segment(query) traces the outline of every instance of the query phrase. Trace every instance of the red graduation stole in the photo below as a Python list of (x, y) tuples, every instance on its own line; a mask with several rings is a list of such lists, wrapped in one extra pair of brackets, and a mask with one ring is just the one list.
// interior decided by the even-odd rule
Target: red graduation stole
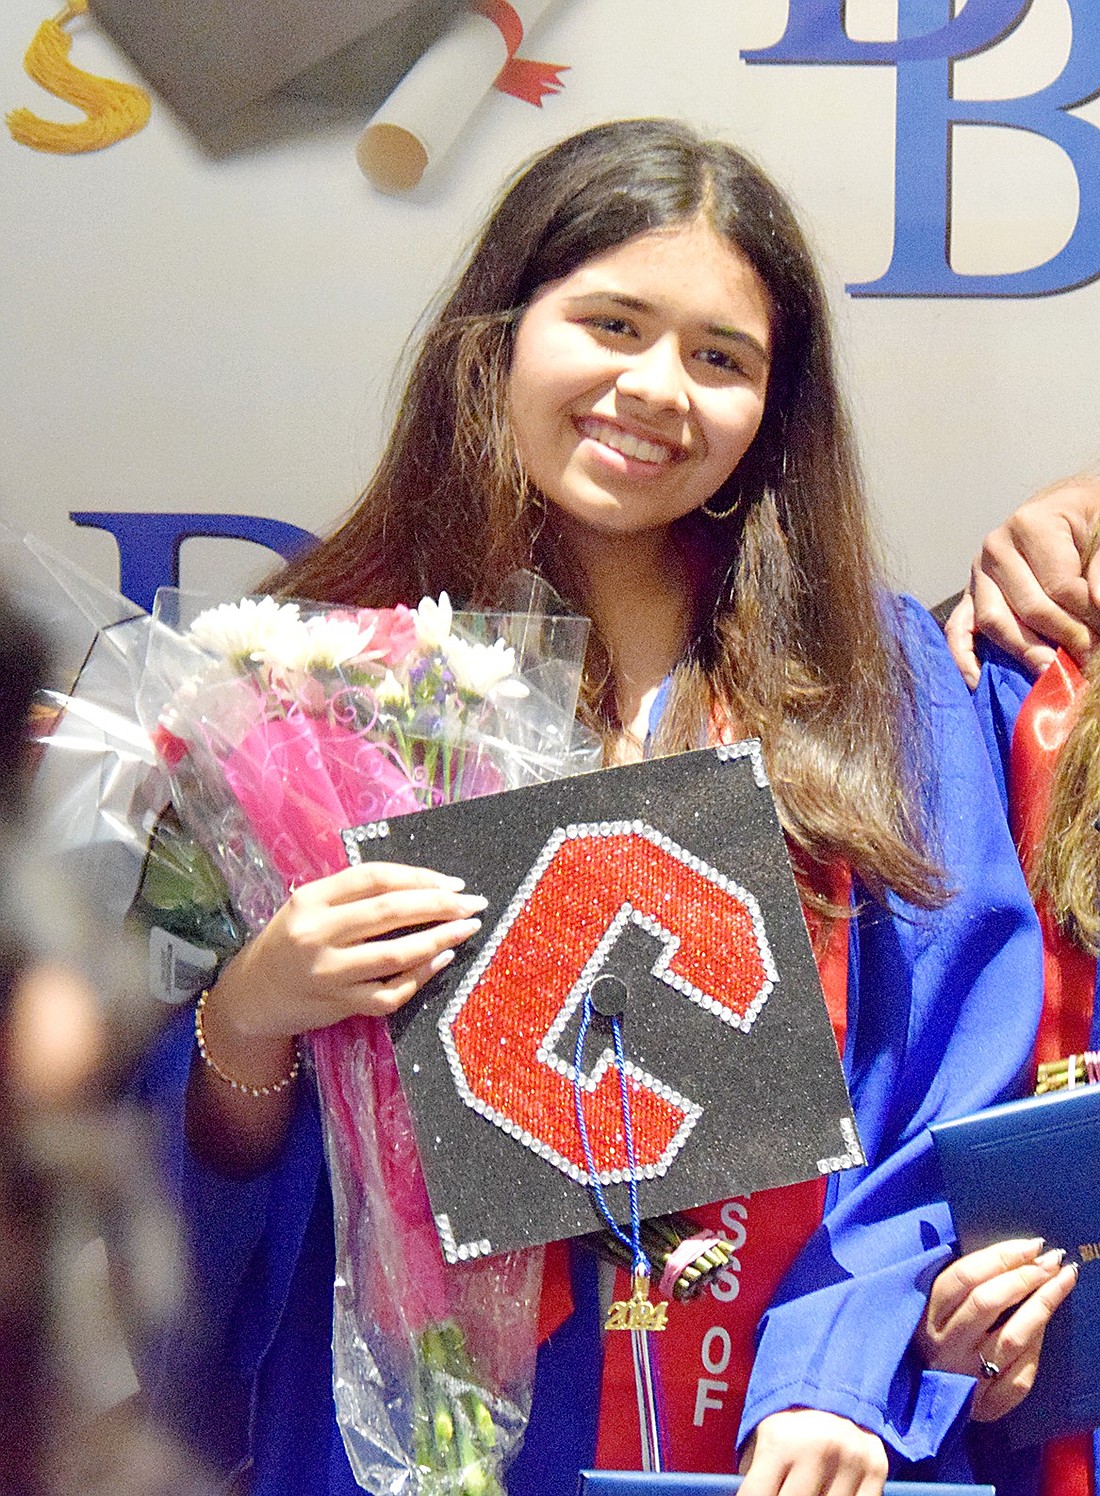
[[(1073, 727), (1085, 681), (1070, 656), (1061, 650), (1036, 682), (1021, 707), (1014, 730), (1009, 765), (1009, 793), (1012, 828), (1024, 873), (1030, 873), (1048, 816), (1053, 776), (1059, 753)], [(1096, 961), (1062, 932), (1044, 899), (1036, 906), (1042, 930), (1044, 957), (1044, 1004), (1034, 1054), (1036, 1064), (1087, 1050), (1096, 982)], [(1096, 1496), (1092, 1438), (1088, 1433), (1052, 1440), (1043, 1447), (1042, 1486), (1044, 1496)]]
[[(689, 1303), (672, 1303), (665, 1332), (650, 1337), (650, 1355), (656, 1359), (663, 1396), (665, 1461), (672, 1471), (730, 1472), (753, 1354), (756, 1327), (786, 1273), (822, 1218), (826, 1180), (820, 1178), (689, 1212), (702, 1228), (724, 1235), (736, 1246), (736, 1256), (711, 1288)], [(606, 1336), (596, 1464), (605, 1469), (640, 1469), (641, 1453), (630, 1336), (612, 1333)], [(811, 911), (805, 912), (839, 1052), (843, 1052), (847, 1015), (848, 919), (838, 919), (828, 927)], [(850, 873), (845, 867), (830, 875), (827, 896), (835, 905), (847, 906), (850, 895)], [(617, 1272), (614, 1299), (628, 1299), (631, 1287), (627, 1273)]]

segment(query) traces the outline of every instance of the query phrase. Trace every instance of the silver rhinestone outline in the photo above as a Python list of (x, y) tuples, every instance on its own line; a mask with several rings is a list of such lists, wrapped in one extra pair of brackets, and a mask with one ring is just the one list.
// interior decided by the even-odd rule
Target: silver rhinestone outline
[(444, 1258), (447, 1263), (453, 1265), (458, 1261), (458, 1245), (451, 1224), (449, 1215), (446, 1211), (434, 1214), (434, 1219)]
[(867, 1161), (854, 1122), (850, 1116), (845, 1115), (838, 1118), (838, 1125), (845, 1147), (845, 1152), (818, 1160), (817, 1169), (820, 1174), (827, 1174), (864, 1166)]
[(717, 745), (713, 750), (721, 762), (731, 762), (743, 758), (749, 758), (752, 768), (754, 781), (759, 788), (768, 788), (769, 782), (763, 760), (761, 743), (759, 739), (753, 738), (739, 741), (734, 743)]
[(348, 863), (351, 866), (361, 865), (363, 860), (362, 851), (363, 840), (383, 839), (389, 836), (388, 820), (380, 820), (353, 828), (341, 830), (340, 834), (343, 842)]

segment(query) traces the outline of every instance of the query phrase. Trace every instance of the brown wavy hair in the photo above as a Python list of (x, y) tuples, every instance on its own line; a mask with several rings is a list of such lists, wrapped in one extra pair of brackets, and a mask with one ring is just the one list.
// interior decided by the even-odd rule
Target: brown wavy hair
[[(785, 197), (747, 156), (724, 142), (703, 140), (679, 122), (647, 119), (612, 122), (571, 137), (538, 157), (509, 184), (453, 288), (430, 323), (417, 351), (392, 434), (374, 477), (343, 525), (269, 584), (281, 595), (381, 606), (447, 590), (469, 607), (492, 605), (509, 573), (526, 566), (540, 570), (582, 611), (587, 603), (557, 550), (542, 504), (523, 473), (509, 425), (508, 379), (515, 329), (537, 290), (640, 234), (702, 220), (751, 262), (769, 292), (773, 311), (773, 356), (762, 424), (748, 452), (712, 502), (716, 511), (741, 500), (724, 523), (689, 515), (677, 525), (701, 579), (689, 655), (678, 668), (656, 748), (663, 753), (700, 745), (717, 718), (761, 738), (786, 832), (811, 862), (846, 860), (874, 897), (890, 889), (923, 908), (943, 903), (946, 890), (922, 833), (921, 782), (912, 686), (872, 543), (849, 423), (837, 384), (827, 303), (810, 252)], [(587, 664), (586, 711), (608, 733), (618, 729), (607, 654), (597, 638)]]

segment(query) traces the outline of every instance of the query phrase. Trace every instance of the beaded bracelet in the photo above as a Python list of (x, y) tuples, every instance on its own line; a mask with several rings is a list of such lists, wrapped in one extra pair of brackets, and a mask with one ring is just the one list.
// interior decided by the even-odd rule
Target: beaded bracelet
[(253, 1098), (265, 1097), (277, 1094), (288, 1088), (297, 1078), (301, 1069), (301, 1054), (296, 1044), (294, 1061), (289, 1071), (279, 1079), (266, 1085), (256, 1086), (244, 1082), (230, 1075), (219, 1066), (209, 1052), (204, 1029), (204, 1011), (210, 992), (209, 988), (202, 991), (196, 1004), (194, 1016), (195, 1043), (200, 1057), (205, 1065), (222, 1081), (235, 1090)]

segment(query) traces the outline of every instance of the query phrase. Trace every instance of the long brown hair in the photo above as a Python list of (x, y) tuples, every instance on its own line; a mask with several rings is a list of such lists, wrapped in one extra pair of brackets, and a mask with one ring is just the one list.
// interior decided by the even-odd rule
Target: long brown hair
[[(942, 878), (924, 845), (911, 682), (872, 545), (852, 438), (836, 379), (827, 303), (804, 238), (784, 197), (750, 159), (725, 142), (704, 141), (682, 123), (655, 119), (612, 122), (581, 133), (547, 151), (509, 184), (449, 297), (423, 337), (388, 446), (370, 484), (344, 525), (271, 583), (280, 594), (385, 606), (445, 590), (468, 606), (491, 606), (506, 576), (525, 565), (542, 569), (567, 596), (580, 580), (565, 573), (521, 467), (509, 426), (507, 384), (515, 328), (538, 289), (637, 235), (702, 219), (754, 265), (773, 306), (773, 356), (762, 426), (748, 452), (712, 503), (718, 512), (740, 499), (726, 522), (689, 515), (678, 527), (703, 576), (689, 656), (678, 669), (656, 748), (666, 753), (701, 744), (717, 717), (761, 738), (788, 835), (814, 861), (847, 860), (864, 885), (878, 898), (889, 888), (924, 908), (943, 902)], [(588, 705), (608, 728), (617, 726), (598, 643), (589, 661)]]

